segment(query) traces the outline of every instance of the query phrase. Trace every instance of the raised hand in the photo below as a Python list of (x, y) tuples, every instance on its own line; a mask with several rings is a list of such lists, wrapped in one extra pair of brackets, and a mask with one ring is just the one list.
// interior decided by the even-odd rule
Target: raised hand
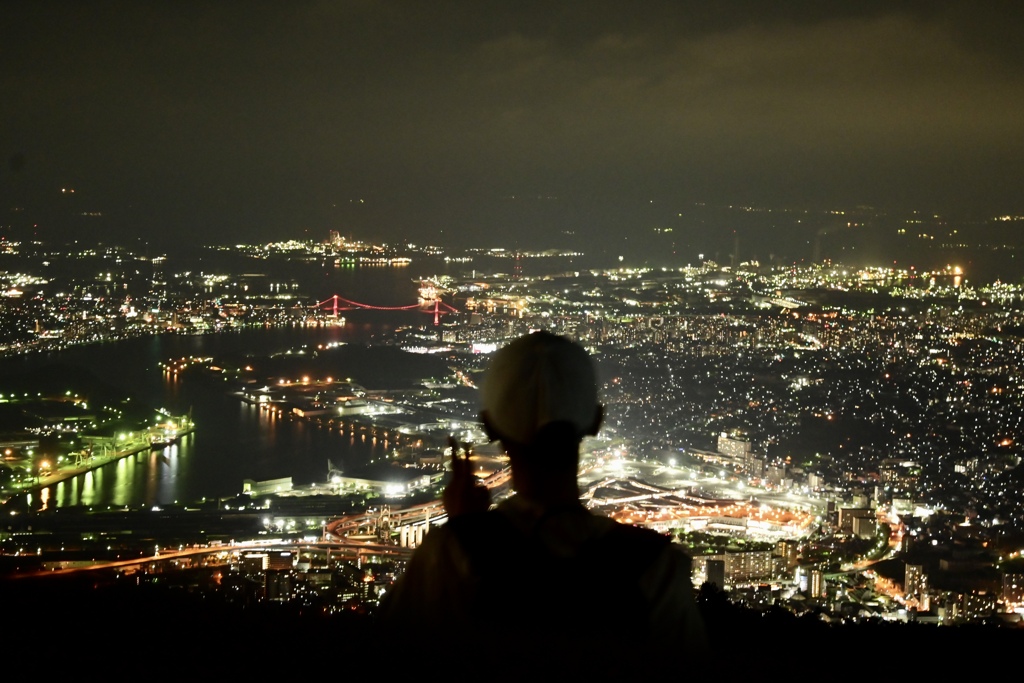
[(490, 507), (490, 495), (487, 489), (473, 473), (470, 458), (472, 454), (471, 444), (459, 444), (453, 436), (449, 436), (449, 443), (452, 453), (452, 476), (443, 493), (442, 499), (449, 518), (471, 513), (484, 512)]

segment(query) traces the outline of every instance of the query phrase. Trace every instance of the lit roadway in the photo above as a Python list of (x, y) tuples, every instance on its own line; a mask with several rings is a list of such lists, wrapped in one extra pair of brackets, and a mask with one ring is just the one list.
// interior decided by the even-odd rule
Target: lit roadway
[[(261, 540), (233, 543), (228, 545), (189, 547), (159, 551), (154, 555), (114, 561), (99, 562), (86, 566), (47, 570), (11, 575), (13, 579), (35, 576), (56, 576), (105, 569), (122, 569), (157, 562), (167, 562), (190, 557), (221, 554), (236, 554), (247, 551), (266, 550), (320, 550), (354, 559), (363, 555), (387, 555), (400, 558), (408, 558), (414, 549), (368, 540), (360, 532), (374, 532), (382, 513), (369, 511), (340, 518), (327, 524), (324, 531), (324, 540), (319, 542), (276, 540)], [(442, 519), (446, 516), (440, 499), (431, 502), (388, 512), (392, 528)], [(500, 490), (509, 484), (512, 470), (505, 468), (488, 476), (483, 482), (489, 489)]]
[[(413, 549), (371, 540), (377, 534), (379, 521), (386, 516), (392, 530), (406, 525), (427, 524), (445, 519), (446, 514), (440, 499), (423, 504), (387, 511), (368, 511), (335, 519), (324, 525), (324, 540), (318, 542), (275, 540), (260, 540), (209, 547), (191, 547), (160, 551), (151, 556), (97, 563), (86, 566), (28, 573), (15, 576), (61, 575), (93, 570), (126, 568), (156, 562), (166, 562), (191, 557), (223, 553), (235, 554), (247, 551), (280, 549), (321, 550), (356, 557), (363, 555), (387, 555), (407, 558)], [(586, 474), (596, 479), (611, 476), (615, 478), (631, 477), (646, 469), (644, 479), (651, 478), (659, 481), (659, 485), (682, 492), (696, 486), (713, 490), (722, 497), (741, 501), (755, 493), (760, 500), (770, 500), (781, 507), (798, 507), (809, 510), (820, 507), (823, 501), (790, 494), (777, 494), (742, 486), (718, 479), (710, 479), (699, 482), (685, 477), (681, 468), (635, 462), (618, 461), (610, 465), (592, 467)], [(491, 474), (482, 481), (489, 489), (498, 493), (508, 488), (511, 478), (511, 469), (506, 467)], [(895, 532), (890, 544), (898, 545), (898, 537)]]
[(10, 578), (23, 578), (43, 576), (57, 576), (89, 571), (109, 569), (122, 569), (157, 562), (167, 562), (189, 557), (222, 554), (226, 556), (251, 551), (269, 551), (295, 549), (300, 552), (304, 550), (322, 550), (344, 556), (351, 555), (353, 559), (361, 555), (386, 555), (407, 558), (413, 550), (392, 545), (345, 539), (333, 542), (328, 541), (316, 542), (275, 540), (240, 542), (227, 545), (213, 546), (188, 547), (175, 550), (160, 551), (153, 555), (129, 559), (96, 563), (86, 566), (30, 572), (10, 575)]
[(850, 570), (843, 573), (850, 573), (859, 572), (869, 568), (876, 563), (895, 557), (898, 553), (902, 544), (902, 539), (905, 528), (902, 522), (898, 520), (894, 521), (887, 518), (884, 513), (879, 513), (878, 518), (878, 524), (889, 526), (890, 532), (885, 552), (872, 559), (866, 558), (853, 563)]

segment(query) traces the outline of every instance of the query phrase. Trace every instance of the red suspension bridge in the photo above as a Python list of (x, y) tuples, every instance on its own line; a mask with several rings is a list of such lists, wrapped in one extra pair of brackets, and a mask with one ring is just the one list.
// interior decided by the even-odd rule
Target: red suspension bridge
[(321, 310), (331, 310), (334, 317), (338, 316), (339, 311), (364, 310), (392, 311), (409, 310), (418, 310), (424, 313), (432, 313), (434, 317), (434, 325), (438, 325), (440, 321), (440, 316), (458, 311), (459, 310), (443, 302), (438, 297), (431, 300), (422, 300), (418, 303), (405, 306), (380, 306), (362, 303), (350, 300), (336, 294), (309, 307)]

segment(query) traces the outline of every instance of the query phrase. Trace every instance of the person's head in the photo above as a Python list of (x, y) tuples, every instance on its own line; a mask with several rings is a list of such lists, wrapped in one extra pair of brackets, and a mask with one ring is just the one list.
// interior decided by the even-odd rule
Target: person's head
[(547, 472), (570, 472), (575, 477), (579, 444), (584, 436), (597, 434), (604, 413), (598, 399), (596, 374), (592, 360), (581, 346), (565, 338), (546, 332), (539, 332), (518, 338), (496, 352), (481, 386), (482, 418), (490, 438), (501, 440), (512, 460), (513, 469)]

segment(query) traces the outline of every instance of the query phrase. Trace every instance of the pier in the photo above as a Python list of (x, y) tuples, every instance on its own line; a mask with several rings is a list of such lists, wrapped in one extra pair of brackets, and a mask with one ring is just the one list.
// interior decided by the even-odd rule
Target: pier
[(27, 480), (12, 484), (1, 503), (17, 495), (35, 492), (134, 454), (166, 445), (192, 434), (195, 430), (195, 424), (188, 418), (181, 418), (177, 423), (173, 436), (162, 430), (161, 440), (154, 440), (152, 430), (139, 430), (115, 438), (99, 437), (83, 437), (83, 440), (91, 441), (89, 454), (78, 453), (45, 474), (39, 474)]

